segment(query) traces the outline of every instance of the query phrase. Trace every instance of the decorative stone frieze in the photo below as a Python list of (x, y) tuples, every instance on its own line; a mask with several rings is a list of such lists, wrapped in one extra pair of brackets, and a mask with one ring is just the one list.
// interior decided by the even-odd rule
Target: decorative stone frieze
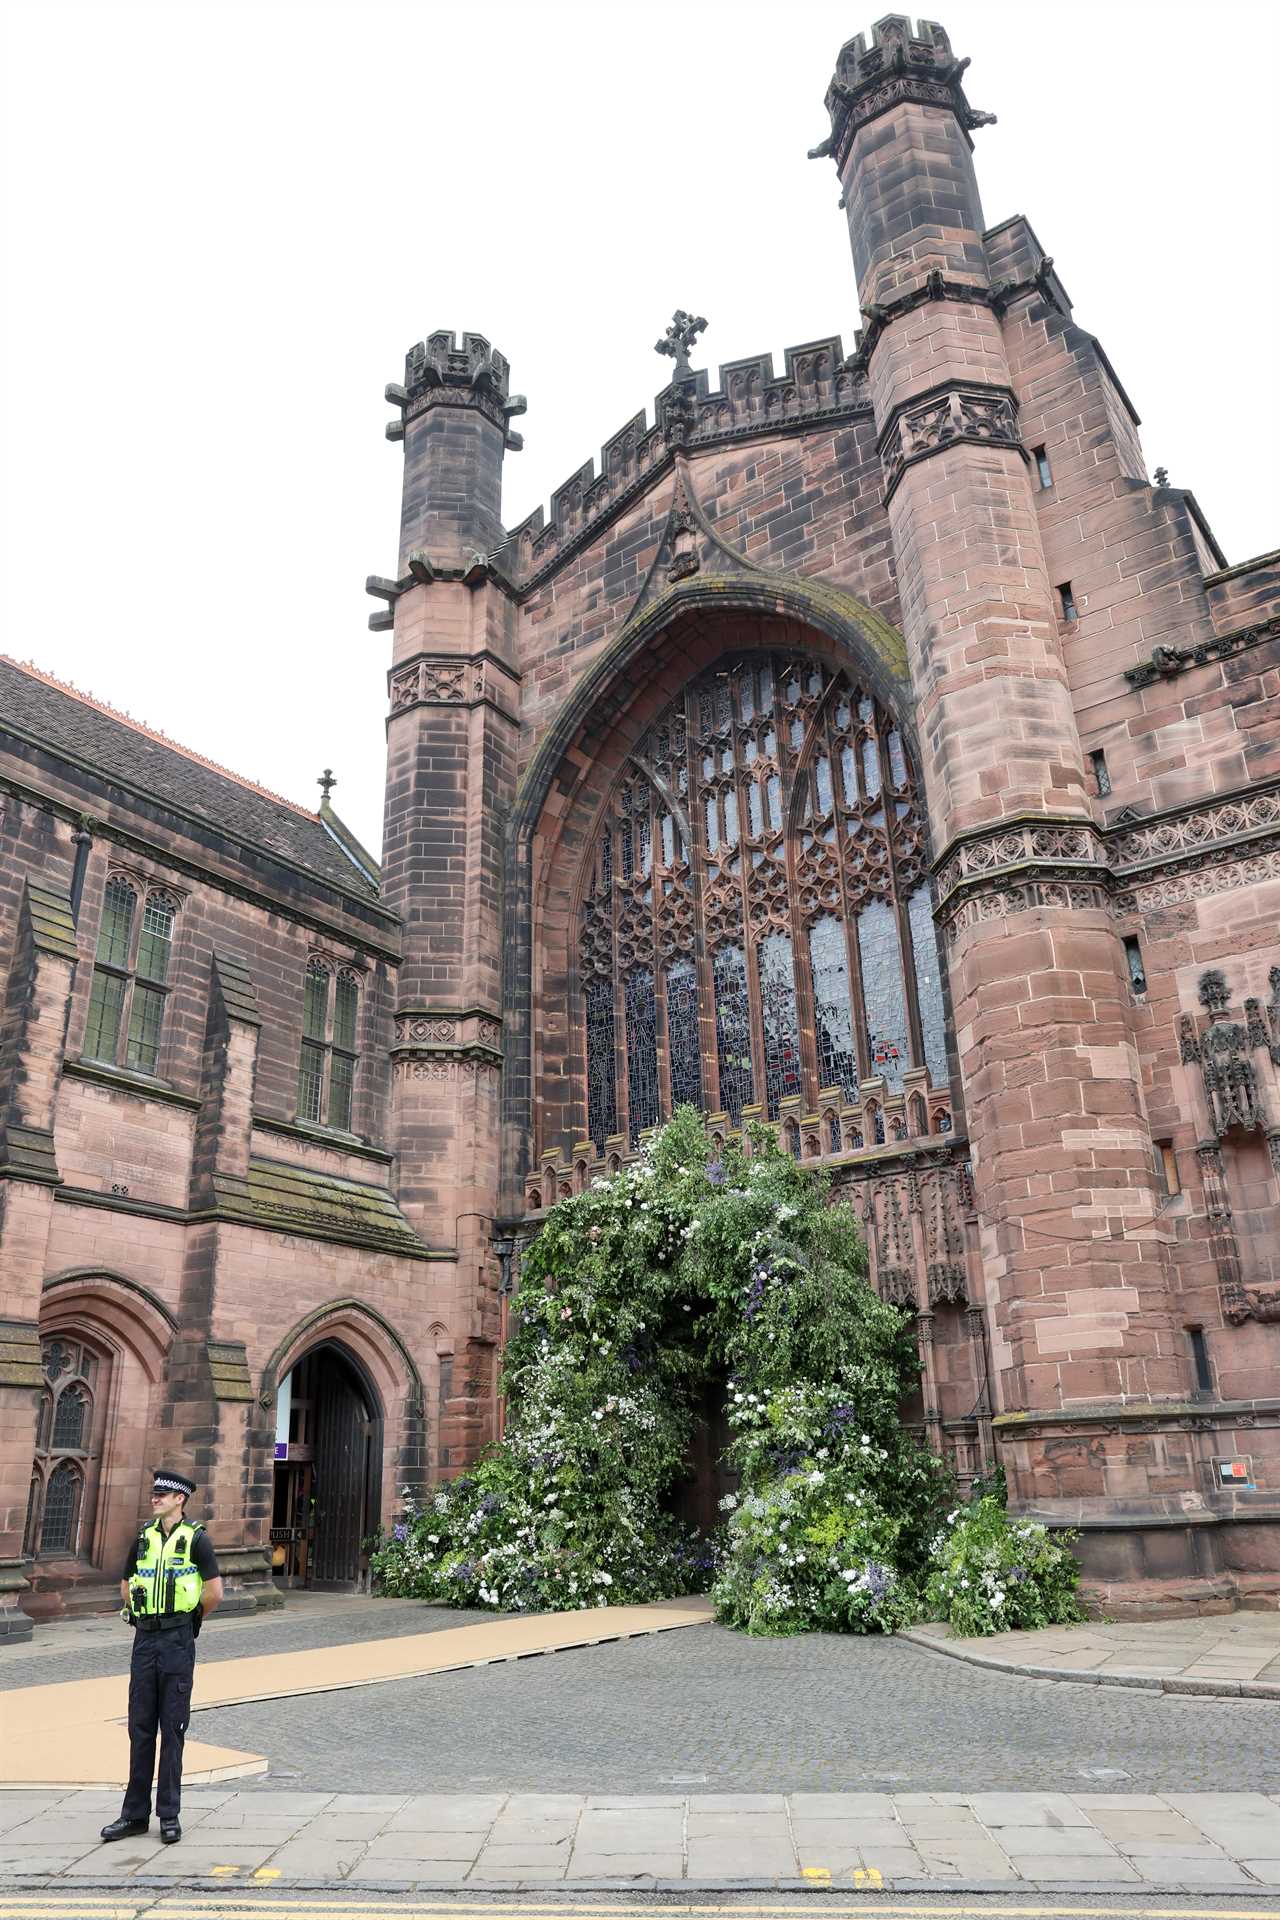
[(887, 499), (891, 497), (908, 467), (958, 444), (1005, 446), (1029, 458), (1020, 438), (1016, 400), (1008, 388), (956, 384), (934, 389), (896, 407), (880, 437), (879, 446)]
[(402, 1009), (395, 1014), (392, 1058), (398, 1070), (415, 1069), (408, 1077), (450, 1078), (449, 1074), (416, 1074), (417, 1067), (427, 1064), (447, 1066), (459, 1062), (496, 1069), (502, 1065), (501, 1019), (492, 1010), (473, 1008), (459, 1010), (424, 1007)]

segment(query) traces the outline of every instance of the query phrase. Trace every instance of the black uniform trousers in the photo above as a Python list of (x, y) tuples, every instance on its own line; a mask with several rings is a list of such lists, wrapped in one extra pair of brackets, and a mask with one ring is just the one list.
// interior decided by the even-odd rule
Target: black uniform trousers
[(179, 1818), (185, 1734), (189, 1723), (196, 1642), (189, 1619), (183, 1618), (173, 1625), (149, 1630), (136, 1627), (131, 1661), (128, 1712), (131, 1759), (129, 1779), (120, 1817), (129, 1820), (150, 1819), (157, 1733), (160, 1737), (160, 1765), (155, 1797), (157, 1817), (162, 1821)]

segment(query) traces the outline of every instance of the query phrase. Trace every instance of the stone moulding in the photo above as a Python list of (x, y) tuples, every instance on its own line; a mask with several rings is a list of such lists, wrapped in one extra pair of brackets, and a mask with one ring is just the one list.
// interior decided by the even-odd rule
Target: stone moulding
[(1268, 787), (1101, 828), (1079, 820), (1022, 817), (997, 823), (952, 842), (934, 862), (935, 918), (952, 940), (967, 925), (1045, 906), (1099, 907), (1121, 916), (1270, 879), (1280, 873), (1280, 782)]
[(1253, 648), (1280, 638), (1280, 613), (1267, 619), (1212, 636), (1189, 647), (1156, 646), (1148, 659), (1124, 671), (1124, 677), (1135, 691), (1216, 661), (1224, 661)]
[(1030, 458), (1021, 440), (1016, 399), (1011, 389), (982, 383), (948, 383), (915, 395), (895, 407), (878, 440), (887, 506), (908, 468), (960, 444), (1002, 447), (1018, 453), (1025, 462)]

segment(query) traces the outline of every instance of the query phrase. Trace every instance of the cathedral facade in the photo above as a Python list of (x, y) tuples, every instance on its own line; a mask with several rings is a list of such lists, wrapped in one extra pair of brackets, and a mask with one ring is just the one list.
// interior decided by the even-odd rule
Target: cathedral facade
[(842, 48), (826, 100), (863, 321), (851, 351), (836, 336), (706, 371), (691, 365), (705, 321), (680, 311), (662, 340), (671, 382), (523, 525), (501, 521), (502, 468), (522, 409), (503, 356), (478, 334), (429, 336), (387, 393), (405, 465), (398, 571), (368, 581), (389, 646), (385, 844), (375, 863), (325, 800), (315, 814), (243, 781), (32, 668), (0, 662), (0, 1552), (0, 1635), (63, 1610), (106, 1604), (157, 1460), (190, 1470), (239, 1603), (271, 1605), (283, 1585), (359, 1582), (367, 1537), (410, 1490), (459, 1472), (501, 1428), (497, 1362), (522, 1250), (553, 1203), (625, 1163), (680, 1101), (702, 1109), (713, 1146), (760, 1120), (859, 1209), (879, 1291), (913, 1313), (923, 1370), (911, 1418), (965, 1479), (1003, 1465), (1014, 1509), (1080, 1531), (1089, 1586), (1112, 1613), (1278, 1604), (1280, 1562), (1280, 555), (1228, 566), (1192, 494), (1146, 471), (1132, 403), (1026, 219), (984, 222), (963, 73), (941, 26), (892, 15)]

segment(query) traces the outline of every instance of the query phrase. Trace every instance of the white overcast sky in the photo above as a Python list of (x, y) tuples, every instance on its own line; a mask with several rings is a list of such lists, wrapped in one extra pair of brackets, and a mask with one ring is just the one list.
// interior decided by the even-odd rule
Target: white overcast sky
[[(510, 358), (514, 388), (528, 395), (524, 452), (507, 456), (504, 518), (513, 525), (662, 387), (670, 368), (651, 348), (677, 304), (709, 316), (699, 366), (838, 333), (852, 346), (858, 306), (834, 168), (804, 155), (828, 130), (822, 100), (838, 46), (882, 11), (860, 0), (500, 3), (496, 0), (155, 0), (8, 0), (5, 26), (5, 650), (74, 682), (198, 750), (310, 807), (323, 766), (338, 770), (337, 807), (374, 850), (380, 844), (387, 636), (368, 632), (364, 576), (396, 571), (400, 451), (383, 440), (383, 385), (402, 376), (405, 349), (438, 328), (481, 330)], [(1098, 334), (1142, 417), (1147, 460), (1193, 488), (1233, 563), (1280, 543), (1277, 491), (1277, 173), (1274, 0), (938, 1), (974, 103), (1000, 119), (975, 137), (987, 224), (1024, 212), (1055, 261), (1081, 324)]]

